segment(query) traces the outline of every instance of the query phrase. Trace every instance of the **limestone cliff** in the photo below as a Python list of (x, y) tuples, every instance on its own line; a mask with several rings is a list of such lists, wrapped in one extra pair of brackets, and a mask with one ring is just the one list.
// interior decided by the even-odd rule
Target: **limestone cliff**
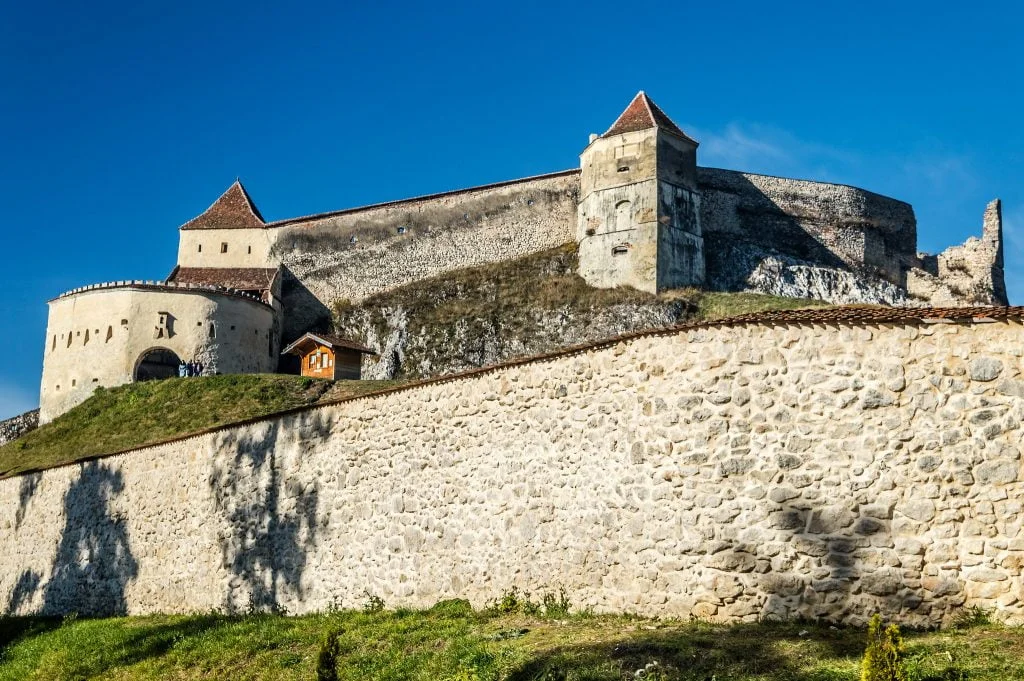
[(367, 298), (357, 305), (342, 303), (335, 308), (335, 330), (342, 335), (357, 338), (378, 351), (379, 357), (364, 364), (364, 378), (430, 377), (503, 362), (514, 358), (535, 355), (636, 330), (674, 325), (694, 315), (695, 305), (680, 296), (654, 296), (628, 288), (600, 289), (588, 287), (576, 273), (576, 248), (572, 244), (506, 263), (463, 270)]

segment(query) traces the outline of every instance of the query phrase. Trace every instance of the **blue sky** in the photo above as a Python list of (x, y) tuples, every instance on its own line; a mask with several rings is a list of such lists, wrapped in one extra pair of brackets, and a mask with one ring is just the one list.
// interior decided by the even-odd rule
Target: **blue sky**
[(664, 3), (327, 3), (77, 3), (40, 0), (0, 6), (0, 176), (1, 316), (6, 350), (0, 357), (0, 419), (37, 405), (47, 299), (76, 286), (115, 279), (165, 277), (175, 263), (178, 226), (207, 207), (239, 175), (268, 220), (576, 167), (588, 134), (604, 130), (641, 88), (701, 144), (699, 164), (853, 184), (913, 203), (918, 219), (919, 249), (934, 252), (980, 232), (982, 210), (990, 198), (1003, 198), (1011, 302), (1024, 303), (1024, 137), (1021, 133), (1024, 57), (1015, 46), (1024, 11), (1009, 3)]

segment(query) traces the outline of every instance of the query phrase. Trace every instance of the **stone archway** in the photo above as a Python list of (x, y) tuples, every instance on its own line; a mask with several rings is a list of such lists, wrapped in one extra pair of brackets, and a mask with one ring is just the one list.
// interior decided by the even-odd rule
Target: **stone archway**
[(178, 376), (178, 370), (181, 359), (172, 351), (165, 348), (152, 348), (143, 353), (136, 363), (133, 375), (134, 382), (163, 379)]

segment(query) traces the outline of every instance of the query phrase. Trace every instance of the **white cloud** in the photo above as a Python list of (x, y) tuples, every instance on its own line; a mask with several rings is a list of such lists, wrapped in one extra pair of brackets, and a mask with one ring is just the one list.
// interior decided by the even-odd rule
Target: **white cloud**
[[(830, 179), (836, 170), (858, 166), (861, 162), (860, 156), (842, 149), (800, 139), (791, 133), (769, 126), (731, 122), (722, 131), (704, 130), (688, 125), (683, 127), (700, 142), (700, 165), (725, 168), (759, 173), (810, 177), (809, 173), (816, 171), (814, 179)], [(822, 171), (827, 168), (833, 169), (822, 177)]]
[(37, 400), (18, 387), (2, 381), (0, 381), (0, 421), (17, 415), (32, 409), (38, 406)]

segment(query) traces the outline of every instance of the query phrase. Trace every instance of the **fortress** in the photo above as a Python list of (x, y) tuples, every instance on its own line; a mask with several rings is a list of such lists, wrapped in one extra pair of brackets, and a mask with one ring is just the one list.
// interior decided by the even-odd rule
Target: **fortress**
[(911, 206), (860, 189), (698, 167), (696, 144), (641, 92), (606, 133), (592, 138), (575, 170), (392, 203), (267, 223), (239, 182), (182, 229), (177, 265), (165, 282), (116, 282), (77, 289), (51, 301), (42, 391), (43, 421), (85, 399), (95, 387), (166, 375), (180, 358), (198, 359), (219, 372), (273, 371), (284, 342), (329, 323), (328, 306), (339, 299), (356, 300), (449, 270), (508, 259), (575, 242), (579, 274), (594, 287), (630, 286), (651, 293), (687, 286), (889, 304), (767, 312), (638, 332), (174, 438), (169, 441), (0, 480), (0, 603), (5, 614), (126, 614), (284, 609), (295, 614), (360, 604), (370, 592), (393, 606), (427, 606), (446, 598), (466, 598), (479, 607), (514, 587), (537, 592), (565, 588), (576, 608), (729, 621), (803, 617), (858, 624), (880, 610), (890, 619), (923, 627), (951, 622), (966, 608), (980, 608), (1009, 623), (1024, 624), (1024, 308), (1006, 306), (999, 201), (985, 210), (982, 235), (933, 257), (916, 253), (916, 226)]
[(698, 167), (697, 144), (641, 91), (603, 135), (593, 135), (581, 155), (580, 169), (353, 209), (267, 223), (240, 182), (236, 182), (202, 214), (181, 226), (177, 265), (164, 282), (119, 281), (76, 289), (51, 300), (41, 386), (41, 422), (46, 422), (86, 399), (97, 386), (111, 387), (149, 376), (174, 376), (179, 360), (197, 359), (214, 373), (273, 372), (278, 368), (280, 349), (307, 331), (328, 329), (331, 304), (339, 300), (359, 301), (369, 295), (458, 268), (505, 260), (575, 241), (579, 248), (579, 274), (594, 287), (628, 286), (653, 293), (690, 286), (726, 291), (745, 290), (846, 303), (909, 305), (1006, 305), (1000, 204), (995, 200), (985, 211), (981, 236), (933, 257), (917, 253), (915, 216), (909, 204), (852, 187)]

